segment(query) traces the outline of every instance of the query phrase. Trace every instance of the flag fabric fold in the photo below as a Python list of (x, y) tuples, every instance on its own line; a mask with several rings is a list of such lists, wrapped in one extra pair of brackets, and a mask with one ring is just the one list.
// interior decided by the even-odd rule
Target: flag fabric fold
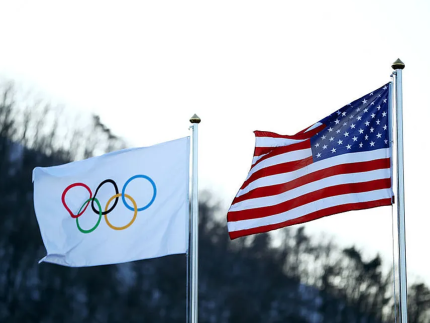
[(188, 246), (189, 192), (189, 137), (148, 147), (123, 150), (77, 162), (46, 168), (38, 167), (33, 170), (34, 194), (34, 207), (47, 254), (41, 261), (74, 267), (89, 266), (119, 263), (186, 252)]
[(292, 136), (278, 134), (265, 131), (255, 131), (256, 143), (251, 169), (245, 181), (239, 190), (227, 214), (228, 230), (231, 239), (253, 234), (265, 232), (291, 225), (302, 223), (338, 213), (392, 204), (392, 200), (389, 126), (388, 113), (389, 87), (388, 84), (354, 101), (309, 127)]

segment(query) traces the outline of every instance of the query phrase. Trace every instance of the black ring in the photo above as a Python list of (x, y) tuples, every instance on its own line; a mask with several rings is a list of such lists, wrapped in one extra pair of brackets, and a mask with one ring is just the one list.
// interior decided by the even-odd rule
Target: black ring
[[(107, 179), (100, 183), (95, 192), (95, 194), (91, 203), (92, 210), (97, 214), (99, 214), (99, 211), (97, 211), (94, 205), (94, 199), (95, 199), (99, 189), (106, 183), (110, 183), (114, 186), (115, 190), (115, 195), (119, 194), (119, 191), (115, 181), (111, 180), (112, 179)], [(116, 196), (115, 201), (110, 209), (103, 212), (102, 211), (102, 215), (105, 215), (110, 213), (116, 206), (118, 202), (118, 196), (117, 198)]]

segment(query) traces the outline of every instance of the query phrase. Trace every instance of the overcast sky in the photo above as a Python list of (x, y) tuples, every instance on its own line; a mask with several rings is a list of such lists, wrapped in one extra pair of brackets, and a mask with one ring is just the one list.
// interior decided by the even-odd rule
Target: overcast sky
[[(428, 257), (430, 214), (425, 203), (428, 193), (427, 184), (430, 177), (426, 168), (428, 152), (427, 124), (430, 117), (430, 83), (428, 79), (430, 54), (430, 1), (378, 1), (374, 0), (346, 1), (145, 1), (75, 1), (66, 5), (57, 1), (0, 1), (0, 77), (11, 79), (79, 113), (97, 113), (108, 126), (134, 146), (145, 146), (189, 135), (189, 119), (195, 112), (201, 117), (200, 132), (200, 187), (213, 191), (226, 210), (246, 176), (250, 166), (254, 147), (254, 130), (265, 130), (286, 134), (294, 134), (352, 101), (390, 81), (391, 63), (399, 57), (405, 62), (404, 79), (404, 108), (407, 256), (410, 281), (421, 277), (430, 283), (430, 261)], [(306, 224), (306, 230), (315, 234), (327, 233), (343, 245), (356, 244), (370, 256), (381, 252), (387, 262), (392, 260), (391, 207), (383, 207), (370, 210), (340, 214)]]

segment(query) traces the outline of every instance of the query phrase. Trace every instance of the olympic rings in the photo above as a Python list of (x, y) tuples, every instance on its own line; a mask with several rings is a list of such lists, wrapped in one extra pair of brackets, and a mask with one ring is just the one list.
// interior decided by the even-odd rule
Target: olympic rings
[[(124, 230), (131, 226), (137, 218), (137, 213), (150, 207), (156, 198), (157, 190), (155, 183), (151, 178), (145, 175), (135, 175), (128, 179), (123, 186), (121, 193), (119, 193), (118, 187), (115, 181), (111, 179), (107, 179), (100, 183), (97, 188), (93, 198), (91, 189), (85, 183), (75, 183), (66, 187), (62, 194), (61, 199), (63, 205), (72, 218), (76, 218), (76, 223), (79, 231), (86, 234), (94, 231), (100, 224), (102, 216), (104, 215), (106, 223), (111, 229), (118, 230)], [(142, 178), (147, 180), (151, 183), (153, 190), (153, 195), (149, 203), (142, 207), (138, 208), (135, 200), (129, 195), (125, 193), (126, 188), (129, 183), (136, 178)], [(79, 186), (84, 187), (89, 193), (89, 198), (84, 202), (76, 215), (70, 210), (66, 203), (65, 198), (68, 191), (74, 187), (78, 187)], [(107, 215), (115, 209), (118, 203), (119, 197), (121, 197), (124, 205), (128, 209), (134, 212), (132, 220), (126, 225), (119, 227), (112, 225), (109, 221)], [(81, 227), (78, 219), (86, 210), (91, 201), (91, 210), (100, 217), (97, 222), (91, 229), (86, 230)], [(96, 197), (99, 190), (105, 183), (111, 183), (115, 190), (115, 194), (107, 201), (104, 212), (99, 201)], [(125, 198), (129, 199), (134, 207), (131, 207), (126, 201)], [(98, 212), (94, 205), (94, 201), (97, 203)], [(115, 200), (112, 206), (109, 209), (110, 203)]]
[(77, 186), (81, 186), (87, 189), (90, 194), (90, 200), (92, 197), (92, 193), (89, 187), (86, 185), (82, 183), (75, 183), (70, 185), (63, 191), (62, 196), (62, 202), (66, 209), (68, 211), (72, 218), (77, 218), (83, 214), (88, 206), (89, 204), (89, 199), (86, 203), (88, 202), (83, 211), (78, 213), (79, 214), (75, 215), (73, 213), (68, 207), (65, 202), (65, 196), (68, 191), (72, 188)]
[[(105, 183), (112, 183), (115, 189), (116, 194), (117, 196), (119, 192), (116, 184), (113, 180), (109, 179), (108, 179), (104, 181), (98, 186), (94, 195), (94, 198), (96, 198), (98, 191)], [(101, 213), (104, 215), (106, 215), (110, 213), (116, 206), (118, 202), (118, 197), (117, 197), (111, 209), (109, 210), (104, 210), (106, 211)], [(95, 209), (94, 204), (94, 200), (92, 200), (91, 206), (93, 211), (97, 214), (98, 213)]]
[(150, 202), (146, 205), (144, 207), (138, 208), (138, 211), (141, 211), (146, 209), (150, 207), (155, 199), (157, 190), (156, 189), (155, 183), (153, 181), (150, 177), (143, 175), (136, 175), (127, 180), (127, 181), (124, 185), (122, 191), (122, 200), (124, 204), (129, 210), (133, 210), (134, 209), (130, 207), (125, 200), (125, 190), (128, 184), (133, 180), (137, 178), (142, 178), (146, 179), (152, 184), (153, 190), (153, 196)]
[(99, 218), (97, 222), (94, 227), (88, 230), (85, 230), (80, 227), (79, 223), (79, 219), (77, 216), (76, 220), (77, 226), (79, 230), (83, 233), (89, 233), (93, 231), (97, 228), (100, 223), (102, 216), (102, 209), (100, 204), (98, 200), (94, 197), (95, 198), (91, 198), (84, 202), (84, 203), (79, 211), (81, 211), (82, 207), (88, 202), (89, 202), (91, 199), (93, 203), (95, 199), (99, 209)]
[[(126, 225), (122, 227), (118, 227), (114, 226), (108, 221), (107, 214), (105, 214), (105, 220), (109, 227), (110, 227), (115, 230), (123, 230), (127, 228), (132, 225), (136, 218), (138, 210), (137, 207), (135, 200), (130, 196), (126, 194), (125, 193), (125, 197), (126, 197), (133, 203), (134, 209), (134, 214), (132, 220)], [(117, 194), (113, 196), (108, 200), (108, 201), (105, 209), (107, 210), (111, 201), (115, 198), (117, 199), (119, 197), (123, 195), (121, 194)]]

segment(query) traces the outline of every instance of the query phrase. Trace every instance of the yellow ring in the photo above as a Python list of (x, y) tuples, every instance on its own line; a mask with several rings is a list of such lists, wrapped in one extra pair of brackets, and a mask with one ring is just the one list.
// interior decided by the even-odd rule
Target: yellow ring
[[(131, 222), (124, 226), (120, 227), (113, 226), (108, 220), (107, 214), (103, 215), (105, 216), (105, 220), (109, 227), (115, 230), (123, 230), (131, 226), (135, 220), (137, 216), (138, 208), (137, 210), (137, 205), (134, 199), (130, 196), (126, 194), (124, 194), (124, 197), (128, 198), (132, 203), (134, 207), (134, 215), (131, 221)], [(110, 202), (114, 199), (118, 197), (120, 197), (123, 195), (120, 193), (111, 197), (108, 201), (105, 208), (105, 211), (107, 211), (109, 207)]]

